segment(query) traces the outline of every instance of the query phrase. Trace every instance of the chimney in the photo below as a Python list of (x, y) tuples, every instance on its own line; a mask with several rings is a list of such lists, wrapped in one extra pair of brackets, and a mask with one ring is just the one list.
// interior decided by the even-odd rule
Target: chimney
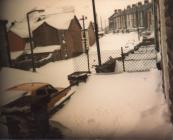
[(137, 6), (134, 4), (133, 3), (132, 8), (135, 8)]
[(114, 13), (117, 14), (118, 10), (116, 9), (115, 8)]
[(121, 9), (118, 9), (118, 13), (122, 12), (121, 11)]
[(138, 6), (142, 6), (142, 2), (138, 2)]
[(130, 9), (132, 7), (129, 5), (128, 4), (127, 9)]
[(150, 1), (146, 0), (144, 2), (144, 4), (148, 4), (149, 2)]

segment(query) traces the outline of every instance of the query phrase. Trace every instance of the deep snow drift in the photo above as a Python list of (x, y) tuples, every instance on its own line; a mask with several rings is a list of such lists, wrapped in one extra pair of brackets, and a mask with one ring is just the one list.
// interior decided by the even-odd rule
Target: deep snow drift
[[(104, 75), (93, 74), (89, 76), (87, 83), (82, 83), (77, 87), (72, 88), (77, 91), (75, 93), (63, 108), (52, 117), (50, 121), (52, 125), (59, 128), (63, 133), (67, 137), (75, 137), (84, 138), (88, 137), (93, 138), (118, 138), (116, 137), (125, 138), (130, 137), (157, 136), (155, 139), (171, 137), (172, 132), (173, 128), (170, 121), (170, 116), (167, 104), (164, 98), (161, 87), (161, 71), (153, 70), (149, 72), (133, 73), (110, 74)], [(39, 72), (35, 73), (18, 70), (14, 69), (4, 68), (0, 71), (1, 83), (0, 91), (2, 92), (4, 89), (17, 84), (25, 82), (32, 82), (36, 81), (45, 82), (49, 82), (55, 86), (59, 86), (58, 83), (63, 85), (63, 84), (68, 82), (63, 80), (63, 75), (59, 81), (61, 75), (54, 72), (51, 77), (49, 73), (52, 67), (47, 66), (47, 73), (44, 69), (44, 73)], [(64, 74), (69, 70), (64, 69)], [(72, 60), (68, 60), (68, 64)]]
[(80, 86), (76, 87), (76, 93), (72, 96), (70, 101), (65, 105), (63, 109), (56, 113), (52, 118), (50, 122), (56, 127), (60, 128), (66, 137), (91, 138), (144, 138), (153, 137), (156, 139), (170, 138), (172, 133), (173, 128), (169, 119), (169, 113), (168, 108), (163, 95), (161, 87), (161, 74), (158, 70), (153, 70), (149, 72), (137, 73), (128, 73), (104, 75), (91, 75), (89, 78), (87, 83), (81, 83)]

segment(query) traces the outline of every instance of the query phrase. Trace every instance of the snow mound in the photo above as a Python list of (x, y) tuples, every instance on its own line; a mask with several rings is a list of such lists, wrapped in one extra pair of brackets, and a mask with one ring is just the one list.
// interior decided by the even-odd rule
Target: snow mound
[(169, 114), (168, 108), (162, 93), (161, 84), (161, 73), (155, 69), (150, 72), (138, 73), (125, 73), (117, 75), (94, 75), (90, 76), (88, 81), (86, 84), (82, 84), (78, 87), (75, 95), (74, 95), (66, 106), (52, 117), (50, 122), (56, 127), (59, 127), (55, 124), (60, 124), (67, 129), (60, 128), (63, 132), (66, 137), (79, 138), (130, 138), (157, 137), (156, 139), (162, 138), (166, 138), (171, 136), (171, 132), (173, 128), (169, 119)]

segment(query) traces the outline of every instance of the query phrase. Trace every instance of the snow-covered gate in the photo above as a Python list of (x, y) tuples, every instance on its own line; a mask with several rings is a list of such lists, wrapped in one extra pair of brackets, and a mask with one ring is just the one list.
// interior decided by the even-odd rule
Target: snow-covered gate
[[(116, 59), (115, 73), (126, 72), (137, 72), (148, 71), (153, 68), (156, 68), (156, 50), (154, 45), (150, 45), (148, 46), (141, 46), (134, 50), (130, 50), (128, 51), (124, 49), (123, 51), (121, 50), (107, 50), (101, 51), (101, 56), (102, 64), (109, 60), (110, 57)], [(95, 72), (95, 65), (98, 65), (98, 61), (97, 52), (95, 51), (90, 51), (87, 58), (87, 54), (85, 53), (75, 58), (74, 59), (74, 67), (75, 71), (86, 71), (90, 70), (91, 72)]]

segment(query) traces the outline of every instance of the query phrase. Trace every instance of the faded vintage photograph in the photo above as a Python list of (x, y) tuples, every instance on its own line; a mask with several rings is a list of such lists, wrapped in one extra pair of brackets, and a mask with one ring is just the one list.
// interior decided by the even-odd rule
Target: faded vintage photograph
[(173, 38), (173, 4), (172, 0), (48, 0), (0, 0), (0, 139), (104, 139), (127, 140), (173, 140)]

